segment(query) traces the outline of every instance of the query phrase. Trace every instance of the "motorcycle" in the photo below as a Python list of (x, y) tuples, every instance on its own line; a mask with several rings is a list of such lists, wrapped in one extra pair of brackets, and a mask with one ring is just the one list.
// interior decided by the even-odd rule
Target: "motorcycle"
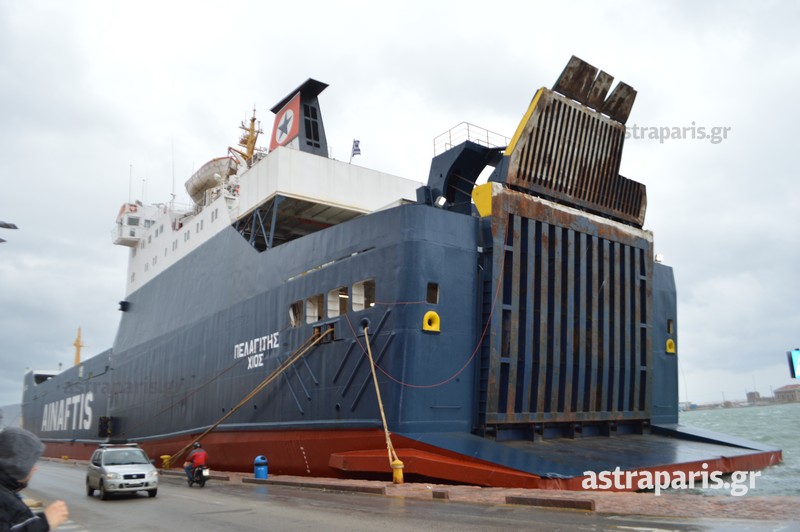
[(210, 470), (207, 466), (203, 465), (194, 468), (192, 474), (192, 480), (188, 480), (189, 487), (196, 483), (202, 488), (210, 476)]

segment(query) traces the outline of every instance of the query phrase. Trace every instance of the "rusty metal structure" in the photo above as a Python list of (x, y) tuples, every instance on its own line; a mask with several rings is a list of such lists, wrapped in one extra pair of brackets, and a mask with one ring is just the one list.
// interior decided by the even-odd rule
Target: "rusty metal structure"
[(627, 119), (636, 93), (628, 85), (620, 83), (609, 98), (604, 98), (613, 78), (573, 56), (552, 90), (540, 88), (504, 155), (509, 159), (504, 183), (509, 188), (492, 196), (492, 286), (499, 286), (499, 306), (491, 317), (488, 352), (484, 353), (479, 422), (483, 429), (514, 438), (521, 436), (572, 435), (577, 431), (607, 434), (625, 424), (639, 432), (650, 417), (649, 385), (652, 354), (652, 234), (642, 229), (646, 206), (645, 186), (618, 174)]
[(512, 191), (503, 191), (492, 199), (493, 267), (492, 286), (498, 286), (498, 302), (490, 319), (488, 355), (482, 362), (485, 378), (483, 410), (479, 413), (485, 427), (531, 437), (550, 433), (569, 436), (582, 431), (609, 433), (612, 422), (641, 422), (650, 418), (649, 386), (652, 351), (652, 238), (650, 233)]
[(506, 182), (509, 186), (639, 227), (643, 226), (646, 207), (646, 193), (644, 185), (619, 175), (625, 132), (625, 125), (636, 95), (636, 91), (626, 84), (620, 82), (610, 96), (605, 96), (614, 78), (573, 56), (551, 91), (543, 88), (537, 92), (526, 116), (504, 154), (510, 157)]

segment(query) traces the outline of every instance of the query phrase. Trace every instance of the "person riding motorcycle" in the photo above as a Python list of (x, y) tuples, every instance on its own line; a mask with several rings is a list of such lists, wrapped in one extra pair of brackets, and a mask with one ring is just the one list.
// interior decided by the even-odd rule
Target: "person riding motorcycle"
[(184, 469), (186, 473), (189, 486), (193, 485), (193, 480), (194, 470), (198, 467), (205, 466), (208, 458), (208, 453), (202, 449), (200, 442), (195, 442), (193, 445), (193, 449), (188, 455), (184, 464)]

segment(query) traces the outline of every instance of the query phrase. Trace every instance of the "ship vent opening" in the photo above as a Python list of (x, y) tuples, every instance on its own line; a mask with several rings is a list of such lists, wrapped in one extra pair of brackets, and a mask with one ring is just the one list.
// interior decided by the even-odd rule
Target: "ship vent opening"
[(303, 105), (304, 122), (306, 134), (306, 145), (317, 148), (321, 148), (320, 139), (320, 123), (318, 115), (318, 111), (316, 107), (308, 104)]
[(349, 300), (348, 287), (340, 287), (328, 292), (327, 303), (327, 314), (328, 318), (335, 318), (347, 313), (348, 303)]
[(37, 385), (47, 381), (56, 375), (55, 373), (35, 373), (34, 376), (34, 383)]
[(354, 312), (370, 308), (374, 306), (375, 302), (375, 281), (370, 279), (354, 283), (353, 288), (352, 301), (351, 305)]
[(310, 297), (306, 300), (306, 322), (310, 324), (322, 320), (323, 314), (324, 303), (322, 294), (318, 294)]
[(303, 301), (294, 301), (290, 306), (289, 313), (290, 319), (290, 323), (292, 327), (298, 327), (302, 324), (303, 306)]
[(436, 305), (439, 301), (439, 288), (438, 283), (427, 283), (426, 300), (427, 303)]
[[(351, 312), (358, 312), (372, 308), (376, 303), (375, 295), (376, 287), (374, 279), (368, 279), (356, 282), (351, 286), (343, 286), (330, 290), (324, 294), (320, 293), (308, 297), (303, 300), (298, 300), (291, 303), (288, 310), (290, 325), (294, 328), (300, 327), (306, 324), (315, 324), (315, 331), (323, 332), (334, 328), (336, 319)], [(319, 325), (323, 320), (327, 320), (323, 324)], [(332, 335), (328, 338), (336, 339)]]

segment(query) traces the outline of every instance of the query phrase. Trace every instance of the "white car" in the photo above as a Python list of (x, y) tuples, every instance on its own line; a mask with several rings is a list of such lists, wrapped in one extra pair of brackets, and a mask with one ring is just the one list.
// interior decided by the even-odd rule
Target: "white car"
[(160, 475), (144, 451), (135, 444), (130, 445), (102, 445), (93, 454), (89, 463), (86, 478), (86, 491), (88, 496), (93, 496), (95, 490), (99, 490), (101, 499), (106, 500), (111, 493), (118, 493), (146, 491), (150, 497), (156, 497)]

